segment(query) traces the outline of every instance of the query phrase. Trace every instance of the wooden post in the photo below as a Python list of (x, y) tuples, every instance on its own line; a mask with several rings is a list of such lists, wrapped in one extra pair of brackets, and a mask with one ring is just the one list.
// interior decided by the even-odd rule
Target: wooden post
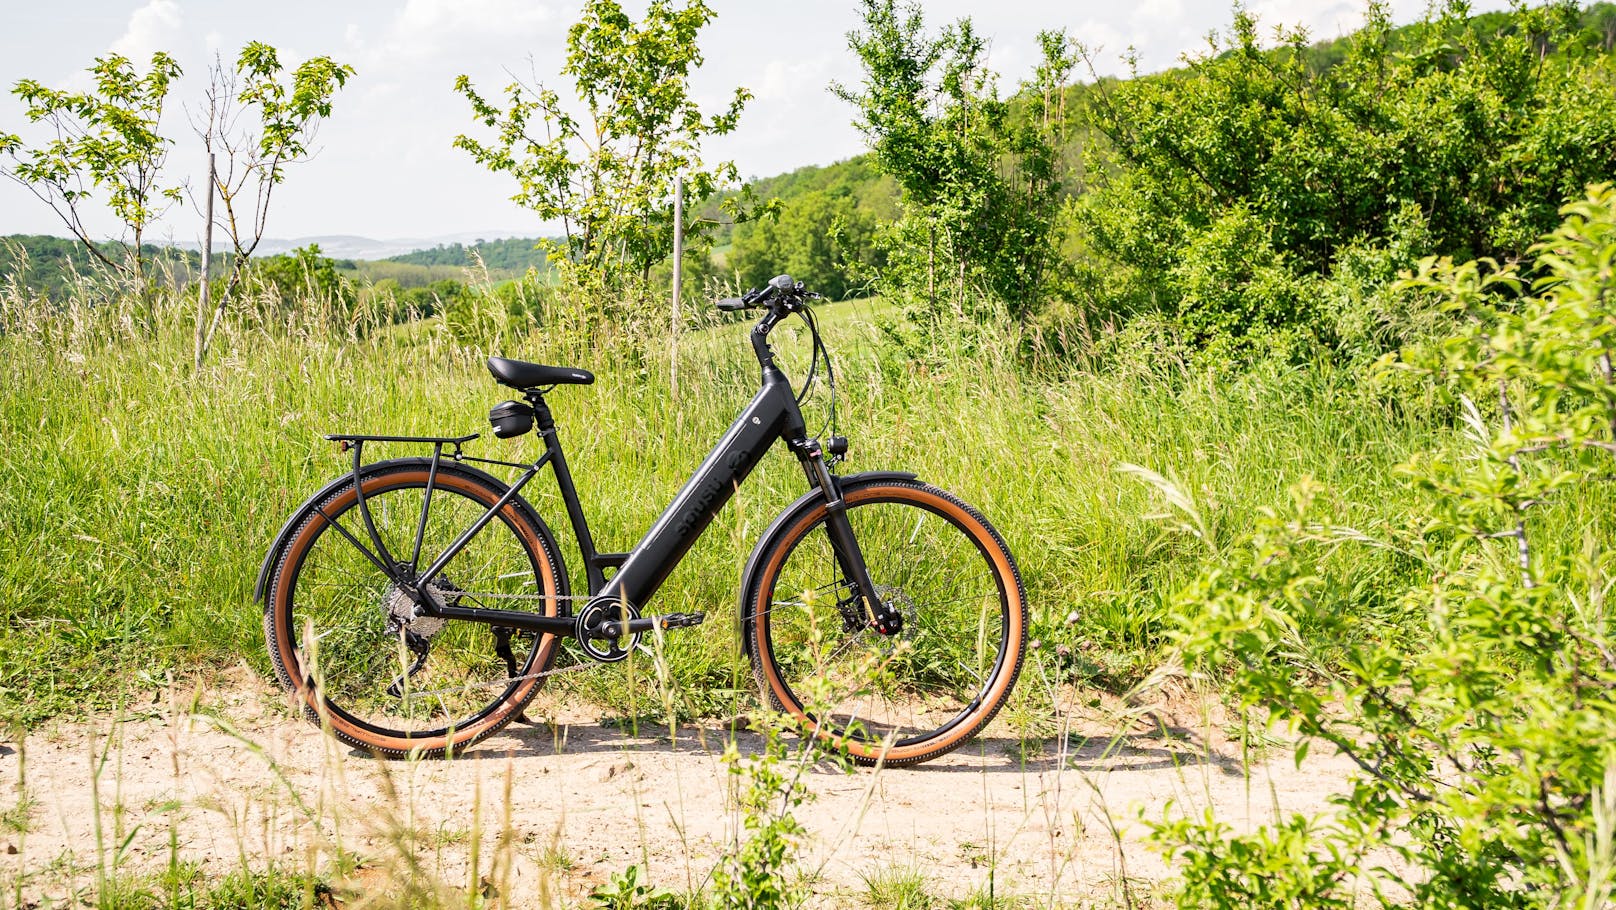
[(681, 305), (683, 238), (683, 184), (682, 174), (675, 177), (674, 198), (674, 220), (672, 286), (672, 307), (670, 341), (670, 388), (675, 401), (678, 397), (677, 349), (681, 323)]
[(203, 244), (201, 254), (201, 276), (194, 351), (194, 371), (200, 372), (205, 354), (210, 330), (209, 322), (211, 293), (210, 279), (212, 251), (212, 235), (214, 219), (214, 195), (216, 175), (215, 154), (210, 151), (206, 200), (204, 205), (205, 217)]

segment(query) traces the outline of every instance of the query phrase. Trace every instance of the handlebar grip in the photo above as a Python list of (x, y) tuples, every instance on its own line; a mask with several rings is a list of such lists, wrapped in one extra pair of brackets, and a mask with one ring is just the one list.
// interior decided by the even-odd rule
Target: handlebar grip
[(738, 298), (722, 298), (717, 301), (717, 307), (721, 310), (728, 312), (735, 312), (745, 309), (747, 305), (745, 300)]

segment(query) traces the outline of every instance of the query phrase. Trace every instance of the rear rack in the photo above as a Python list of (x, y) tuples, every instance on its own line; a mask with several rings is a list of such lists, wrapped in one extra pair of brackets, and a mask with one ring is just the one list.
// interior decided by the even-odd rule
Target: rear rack
[(385, 442), (426, 443), (460, 445), (478, 438), (481, 434), (474, 433), (456, 437), (375, 435), (361, 434), (327, 434), (322, 438), (338, 442)]
[[(323, 438), (338, 443), (342, 452), (352, 452), (352, 479), (357, 504), (367, 535), (375, 549), (374, 553), (367, 549), (348, 531), (329, 517), (316, 505), (315, 510), (329, 524), (335, 527), (388, 576), (397, 580), (394, 574), (399, 563), (378, 534), (364, 494), (361, 475), (363, 446), (367, 442), (391, 442), (431, 444), (433, 449), (423, 503), (413, 542), (413, 551), (408, 565), (412, 573), (419, 562), (428, 513), (440, 464), (444, 456), (444, 446), (453, 446), (454, 450), (450, 457), (457, 461), (463, 458), (461, 447), (465, 443), (478, 438), (479, 433), (457, 436), (406, 436), (355, 434), (326, 434)], [(481, 527), (481, 522), (465, 533), (454, 547), (455, 552)], [(442, 566), (434, 566), (423, 579), (428, 581)], [(503, 505), (520, 487), (519, 483), (499, 505)], [(494, 509), (484, 516), (484, 522), (493, 516)]]

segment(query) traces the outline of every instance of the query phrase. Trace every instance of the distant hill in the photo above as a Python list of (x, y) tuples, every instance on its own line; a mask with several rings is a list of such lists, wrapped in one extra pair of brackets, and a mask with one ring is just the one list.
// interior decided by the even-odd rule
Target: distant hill
[[(531, 268), (545, 270), (546, 262), (533, 237), (514, 237), (495, 231), (454, 234), (434, 238), (378, 240), (349, 234), (264, 240), (256, 253), (263, 258), (318, 244), (322, 255), (338, 261), (338, 269), (355, 280), (394, 281), (408, 289), (446, 280), (463, 281), (479, 259), (495, 282), (517, 277)], [(778, 199), (783, 206), (782, 225), (832, 217), (844, 224), (859, 220), (867, 227), (889, 222), (900, 216), (899, 191), (891, 177), (879, 172), (872, 155), (867, 154), (826, 165), (815, 165), (749, 181), (752, 194), (760, 200)], [(59, 295), (73, 271), (89, 271), (92, 258), (72, 241), (57, 237), (19, 235), (0, 239), (0, 284), (17, 274), (24, 260), (21, 281), (36, 290)], [(785, 263), (804, 237), (780, 234), (758, 239), (767, 226), (730, 224), (718, 205), (733, 189), (702, 206), (694, 215), (717, 223), (713, 237), (718, 267), (733, 267), (750, 246), (753, 259)], [(1087, 123), (1089, 109), (1117, 80), (1107, 78), (1099, 82), (1070, 85), (1066, 95), (1067, 143), (1062, 155), (1068, 172), (1066, 192), (1076, 196), (1088, 189), (1085, 148), (1102, 140)], [(1576, 39), (1610, 52), (1616, 45), (1616, 4), (1600, 1), (1581, 11), (1581, 32)], [(1302, 50), (1307, 67), (1316, 73), (1332, 68), (1346, 56), (1352, 36), (1318, 42)], [(1464, 27), (1488, 41), (1517, 27), (1510, 12), (1495, 12), (1471, 17)], [(1393, 50), (1413, 45), (1418, 25), (1395, 29), (1387, 40)], [(196, 244), (177, 244), (171, 261), (185, 263), (187, 273), (195, 271)], [(1183, 72), (1169, 70), (1140, 78), (1172, 80)], [(862, 263), (866, 272), (878, 264), (868, 259)], [(823, 237), (822, 224), (809, 223)]]
[[(37, 293), (42, 293), (54, 299), (62, 298), (76, 276), (91, 276), (104, 268), (78, 241), (49, 235), (12, 235), (0, 238), (0, 286), (13, 280)], [(177, 281), (188, 281), (200, 267), (200, 257), (195, 253), (175, 248), (146, 244), (143, 248), (146, 256), (162, 270), (165, 266), (172, 270)], [(124, 255), (124, 249), (114, 242), (99, 245), (104, 253), (116, 261)]]
[[(258, 247), (255, 255), (263, 256), (284, 254), (314, 244), (320, 247), (322, 254), (337, 259), (346, 259), (379, 261), (417, 251), (467, 243), (479, 244), (510, 236), (507, 232), (487, 231), (483, 232), (465, 232), (428, 238), (400, 238), (380, 240), (356, 235), (328, 235), (291, 238), (265, 238)], [(195, 242), (185, 242), (177, 245), (192, 250), (199, 249)]]
[[(849, 196), (858, 207), (885, 221), (895, 220), (898, 215), (899, 194), (895, 181), (877, 170), (872, 155), (865, 154), (827, 165), (809, 165), (778, 175), (748, 181), (755, 198), (760, 201), (775, 199), (787, 203), (812, 193), (821, 192), (834, 196)], [(697, 216), (718, 223), (712, 235), (716, 247), (725, 247), (733, 241), (737, 227), (721, 209), (721, 202), (739, 194), (732, 190), (718, 195), (698, 212)]]
[(387, 257), (384, 261), (427, 266), (475, 267), (479, 262), (492, 273), (519, 275), (531, 268), (543, 271), (547, 266), (545, 254), (535, 247), (539, 241), (535, 238), (509, 238), (490, 240), (479, 240), (469, 245), (456, 242)]
[[(267, 238), (259, 245), (255, 259), (261, 260), (289, 254), (296, 249), (318, 246), (320, 254), (335, 261), (337, 270), (351, 279), (377, 281), (392, 279), (405, 288), (421, 287), (439, 280), (465, 280), (466, 269), (474, 266), (473, 251), (481, 256), (491, 278), (498, 281), (522, 276), (530, 268), (545, 269), (544, 255), (535, 249), (536, 238), (490, 239), (479, 238), (380, 241), (349, 235), (330, 235), (289, 240)], [(24, 288), (60, 299), (77, 275), (93, 274), (101, 267), (77, 241), (55, 235), (0, 235), (0, 285), (15, 278)], [(186, 282), (200, 269), (200, 255), (194, 242), (168, 246), (144, 245), (149, 259), (172, 267), (177, 281)], [(123, 249), (116, 243), (101, 245), (110, 257), (122, 257)], [(215, 246), (215, 256), (227, 258), (225, 251)], [(216, 275), (224, 258), (216, 258), (214, 267)], [(469, 247), (460, 239), (471, 239)]]

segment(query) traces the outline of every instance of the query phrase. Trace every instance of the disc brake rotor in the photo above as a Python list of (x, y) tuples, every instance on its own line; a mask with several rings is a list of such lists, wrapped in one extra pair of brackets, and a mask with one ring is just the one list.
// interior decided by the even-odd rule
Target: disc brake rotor
[(902, 621), (901, 629), (895, 634), (883, 636), (889, 643), (885, 650), (889, 651), (900, 641), (912, 641), (915, 634), (918, 609), (912, 598), (900, 588), (875, 584), (876, 595), (882, 603), (897, 612)]

